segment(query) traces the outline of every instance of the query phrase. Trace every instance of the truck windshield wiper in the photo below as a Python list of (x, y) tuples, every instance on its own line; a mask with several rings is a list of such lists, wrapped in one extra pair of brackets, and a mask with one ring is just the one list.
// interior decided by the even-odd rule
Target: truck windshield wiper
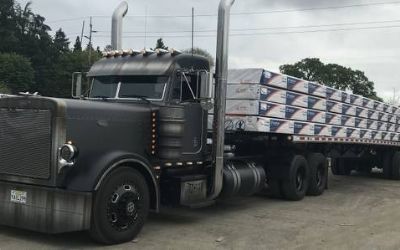
[(120, 95), (120, 97), (125, 98), (138, 98), (146, 102), (151, 103), (151, 101), (147, 99), (149, 97), (138, 95)]
[(90, 98), (101, 98), (101, 99), (106, 101), (110, 98), (112, 97), (100, 95), (95, 95), (97, 96), (93, 96)]

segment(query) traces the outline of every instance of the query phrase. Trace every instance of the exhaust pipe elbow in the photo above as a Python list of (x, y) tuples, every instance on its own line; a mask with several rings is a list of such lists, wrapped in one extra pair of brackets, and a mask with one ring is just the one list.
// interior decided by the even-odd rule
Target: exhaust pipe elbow
[(115, 10), (112, 16), (112, 28), (111, 41), (111, 45), (114, 50), (121, 50), (122, 48), (122, 29), (123, 19), (127, 13), (128, 11), (128, 4), (125, 0), (119, 4), (119, 5)]

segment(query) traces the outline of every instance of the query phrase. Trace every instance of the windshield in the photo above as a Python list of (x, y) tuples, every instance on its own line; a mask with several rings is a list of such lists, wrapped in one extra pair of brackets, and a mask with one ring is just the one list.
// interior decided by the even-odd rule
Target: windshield
[(92, 86), (89, 98), (143, 98), (155, 100), (159, 100), (163, 99), (164, 94), (166, 85), (168, 78), (167, 76), (123, 76), (119, 77), (96, 77), (93, 79)]

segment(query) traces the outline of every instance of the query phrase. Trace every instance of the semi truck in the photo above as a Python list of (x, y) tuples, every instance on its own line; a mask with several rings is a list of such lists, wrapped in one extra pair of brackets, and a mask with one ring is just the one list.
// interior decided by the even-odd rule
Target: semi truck
[[(386, 178), (400, 179), (400, 155), (398, 139), (355, 138), (346, 134), (341, 137), (324, 134), (311, 134), (278, 129), (286, 121), (291, 129), (291, 120), (267, 118), (232, 112), (227, 95), (228, 87), (228, 51), (230, 10), (235, 0), (221, 0), (219, 6), (216, 63), (215, 74), (211, 73), (209, 60), (203, 57), (172, 50), (122, 50), (121, 42), (122, 20), (127, 11), (127, 4), (123, 2), (115, 11), (113, 17), (112, 45), (115, 50), (105, 53), (104, 57), (93, 65), (88, 73), (90, 87), (87, 94), (82, 94), (81, 84), (74, 85), (75, 99), (62, 99), (27, 94), (0, 99), (0, 224), (47, 233), (56, 233), (87, 230), (94, 239), (105, 244), (114, 244), (129, 241), (136, 237), (144, 225), (149, 212), (159, 212), (162, 206), (175, 206), (202, 207), (211, 205), (220, 199), (266, 192), (271, 196), (294, 201), (302, 200), (305, 195), (321, 195), (327, 187), (328, 161), (334, 174), (347, 175), (353, 170), (370, 171), (372, 167), (382, 168)], [(247, 119), (255, 119), (262, 128), (251, 129), (251, 122)], [(247, 83), (248, 75), (244, 74), (237, 84)], [(260, 80), (271, 74), (261, 71)]]

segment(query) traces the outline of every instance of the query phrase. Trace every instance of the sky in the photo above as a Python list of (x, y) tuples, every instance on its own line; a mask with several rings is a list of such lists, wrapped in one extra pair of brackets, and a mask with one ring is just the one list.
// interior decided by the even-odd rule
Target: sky
[[(237, 0), (232, 8), (229, 56), (229, 66), (233, 68), (258, 67), (277, 72), (282, 64), (294, 63), (306, 57), (318, 57), (325, 63), (335, 63), (363, 71), (370, 80), (374, 81), (378, 96), (388, 99), (395, 93), (400, 96), (400, 1), (392, 0), (338, 0), (334, 1), (322, 0)], [(205, 49), (215, 56), (218, 0), (128, 0), (129, 10), (123, 25), (123, 47), (137, 49), (154, 47), (157, 38), (162, 37), (169, 48), (185, 49), (191, 47), (192, 7), (195, 11), (194, 26), (194, 46)], [(121, 0), (31, 0), (33, 11), (45, 17), (53, 32), (60, 28), (64, 30), (73, 45), (76, 37), (81, 34), (82, 22), (85, 21), (85, 35), (89, 34), (89, 16), (93, 17), (93, 30), (97, 31), (93, 36), (93, 45), (103, 48), (110, 43), (111, 17), (113, 11)], [(27, 0), (17, 0), (22, 6)]]

